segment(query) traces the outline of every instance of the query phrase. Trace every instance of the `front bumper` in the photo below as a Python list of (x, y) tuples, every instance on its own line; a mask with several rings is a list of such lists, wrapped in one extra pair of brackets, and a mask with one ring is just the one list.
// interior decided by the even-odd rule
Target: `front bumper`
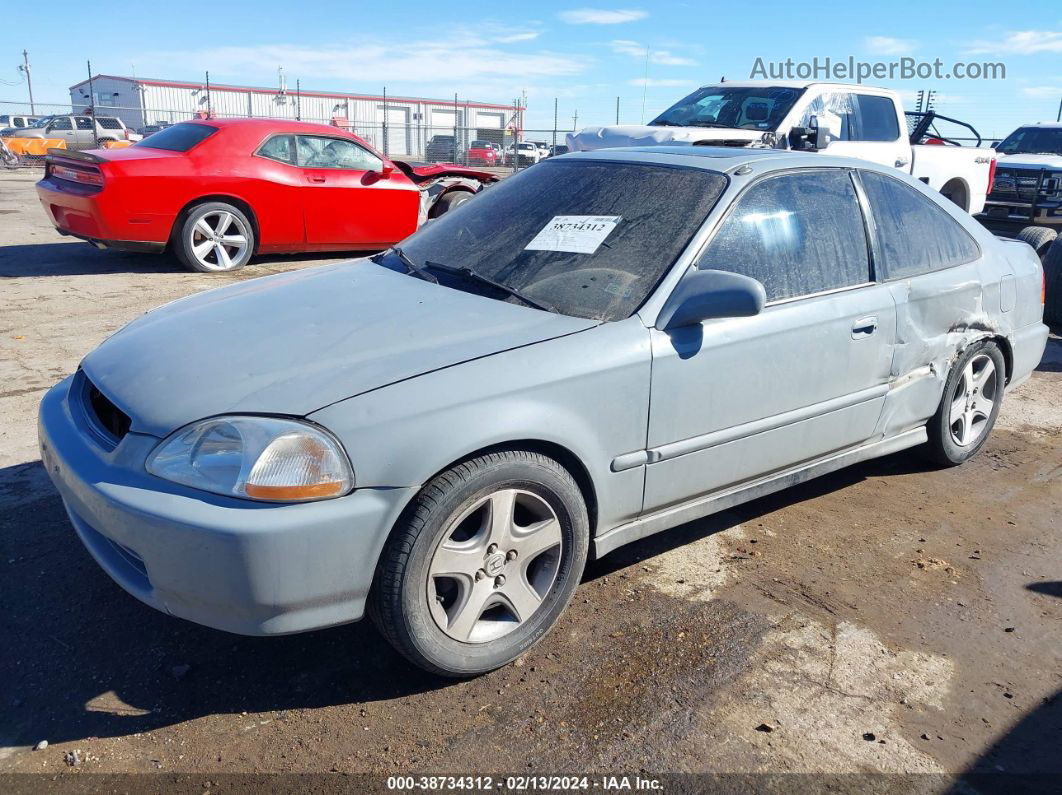
[(277, 505), (223, 497), (172, 484), (147, 473), (143, 464), (158, 438), (130, 432), (110, 450), (88, 426), (72, 376), (49, 391), (41, 404), (38, 430), (43, 465), (60, 493), (77, 534), (100, 566), (126, 591), (154, 608), (214, 628), (245, 635), (290, 634), (361, 619), (377, 561), (388, 533), (412, 493), (412, 489), (361, 489), (341, 498), (305, 504)]

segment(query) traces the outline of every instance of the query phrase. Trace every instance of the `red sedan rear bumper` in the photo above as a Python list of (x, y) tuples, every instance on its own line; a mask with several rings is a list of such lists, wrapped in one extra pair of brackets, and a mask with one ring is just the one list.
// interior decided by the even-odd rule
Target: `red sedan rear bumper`
[(38, 195), (48, 217), (59, 232), (113, 248), (138, 251), (157, 251), (164, 248), (168, 240), (174, 218), (132, 211), (123, 206), (119, 196), (106, 188), (100, 189), (77, 185), (47, 176), (36, 184)]

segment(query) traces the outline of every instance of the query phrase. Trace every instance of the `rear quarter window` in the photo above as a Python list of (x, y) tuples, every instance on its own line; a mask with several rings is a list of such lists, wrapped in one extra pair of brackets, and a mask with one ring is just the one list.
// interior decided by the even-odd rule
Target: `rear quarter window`
[(122, 129), (121, 121), (115, 118), (97, 117), (97, 122), (101, 128), (112, 130)]
[(861, 178), (874, 219), (878, 263), (885, 279), (903, 279), (968, 263), (980, 257), (980, 249), (973, 237), (943, 209), (913, 188), (893, 178), (872, 171), (861, 171)]
[(218, 128), (204, 124), (188, 122), (184, 122), (165, 128), (138, 142), (133, 146), (180, 152), (188, 151), (207, 138), (216, 133)]

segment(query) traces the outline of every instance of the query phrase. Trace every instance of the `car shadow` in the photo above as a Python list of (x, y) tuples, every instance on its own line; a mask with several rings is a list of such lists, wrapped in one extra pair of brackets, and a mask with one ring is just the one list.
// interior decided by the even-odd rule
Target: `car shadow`
[(588, 564), (584, 581), (606, 576), (624, 568), (787, 507), (846, 489), (864, 480), (935, 471), (941, 468), (922, 457), (916, 450), (908, 450), (857, 464), (736, 506), (704, 518), (690, 522), (624, 546), (597, 561)]
[[(140, 273), (186, 273), (190, 272), (170, 253), (154, 254), (131, 253), (97, 248), (83, 241), (64, 242), (0, 246), (0, 278), (20, 278)], [(280, 263), (303, 263), (310, 267), (318, 261), (366, 256), (373, 252), (322, 252), (310, 253), (256, 256), (240, 273), (253, 278), (256, 266)], [(210, 278), (211, 274), (203, 274), (203, 278)]]
[[(6, 644), (0, 668), (0, 707), (6, 716), (0, 728), (0, 746), (30, 746), (43, 739), (53, 742), (144, 732), (207, 715), (271, 712), (386, 700), (446, 687), (453, 681), (423, 673), (394, 652), (368, 621), (299, 635), (267, 638), (238, 637), (167, 616), (126, 595), (93, 561), (75, 535), (39, 461), (0, 469), (0, 580), (4, 585), (4, 610), (0, 612), (0, 633)], [(589, 566), (584, 579), (593, 580), (625, 566), (779, 508), (846, 487), (862, 479), (924, 470), (919, 458), (900, 454), (842, 471), (630, 545)]]

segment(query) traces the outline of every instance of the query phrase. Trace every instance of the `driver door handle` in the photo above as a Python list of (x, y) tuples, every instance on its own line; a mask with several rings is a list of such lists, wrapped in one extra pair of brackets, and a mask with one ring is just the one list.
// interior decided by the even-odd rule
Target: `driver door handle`
[(878, 322), (876, 317), (870, 316), (856, 321), (852, 328), (851, 334), (853, 339), (858, 339), (871, 336), (877, 330)]
[(907, 166), (909, 162), (909, 160), (905, 158), (897, 158), (894, 163), (894, 167), (901, 168)]
[(327, 179), (323, 176), (317, 175), (309, 175), (307, 180), (313, 183), (325, 183)]

